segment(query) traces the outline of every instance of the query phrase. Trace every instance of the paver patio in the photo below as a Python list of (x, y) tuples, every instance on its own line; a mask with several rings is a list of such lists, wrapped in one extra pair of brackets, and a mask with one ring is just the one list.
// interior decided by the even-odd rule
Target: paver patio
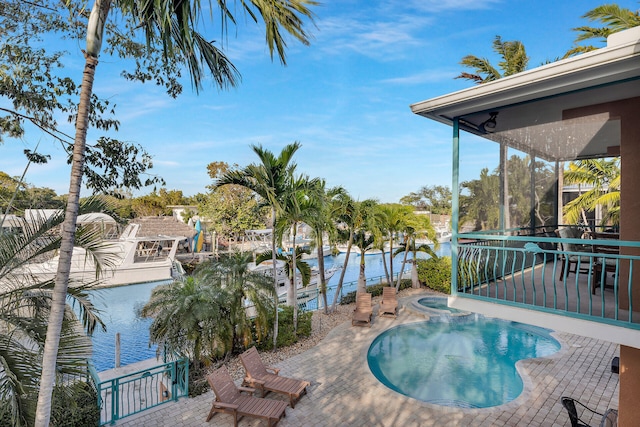
[[(352, 327), (350, 321), (342, 324), (329, 333), (326, 338), (313, 348), (278, 364), (282, 375), (311, 380), (307, 395), (302, 397), (294, 409), (289, 408), (279, 426), (325, 426), (329, 425), (370, 426), (531, 426), (550, 427), (570, 425), (568, 417), (560, 402), (560, 397), (566, 395), (577, 399), (600, 412), (618, 407), (619, 383), (618, 375), (611, 373), (610, 366), (613, 357), (620, 354), (616, 344), (564, 333), (554, 333), (563, 346), (560, 351), (549, 357), (518, 362), (525, 385), (524, 391), (516, 400), (501, 406), (482, 409), (468, 409), (445, 407), (421, 402), (393, 391), (380, 383), (369, 370), (366, 357), (370, 344), (382, 331), (399, 324), (416, 322), (425, 320), (406, 309), (401, 309), (397, 319), (374, 316), (372, 328)], [(138, 427), (149, 426), (211, 427), (234, 425), (231, 415), (218, 414), (209, 422), (204, 422), (215, 395), (209, 392), (196, 398), (186, 399), (119, 421), (118, 426)], [(266, 426), (266, 422), (243, 417), (239, 426)], [(416, 298), (414, 294), (399, 300), (401, 307)], [(270, 394), (266, 398), (279, 399), (278, 395)]]

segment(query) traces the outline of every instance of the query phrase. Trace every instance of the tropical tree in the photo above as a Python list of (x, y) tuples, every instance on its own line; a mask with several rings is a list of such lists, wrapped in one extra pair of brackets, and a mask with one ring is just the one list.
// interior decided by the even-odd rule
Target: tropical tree
[[(290, 269), (293, 272), (297, 271), (296, 264), (298, 258), (296, 244), (298, 225), (302, 223), (306, 217), (313, 214), (317, 204), (315, 200), (322, 196), (319, 193), (319, 183), (317, 179), (311, 179), (305, 175), (301, 175), (288, 180), (289, 186), (285, 194), (282, 212), (276, 225), (276, 232), (281, 242), (284, 235), (291, 231), (292, 253), (297, 255), (291, 257), (292, 264)], [(296, 281), (292, 280), (287, 292), (287, 305), (293, 306), (293, 313), (294, 335), (297, 331), (297, 319), (298, 315), (297, 290)]]
[[(297, 313), (298, 309), (297, 298), (297, 293), (298, 273), (300, 276), (300, 280), (302, 287), (309, 286), (311, 274), (311, 268), (309, 264), (302, 260), (302, 255), (311, 253), (308, 249), (301, 248), (293, 246), (291, 252), (281, 253), (276, 255), (277, 260), (285, 261), (287, 268), (287, 274), (289, 281), (289, 285), (287, 289), (287, 304), (293, 308), (294, 318), (294, 336), (297, 332)], [(256, 265), (273, 258), (271, 251), (266, 251), (256, 256)], [(292, 287), (296, 290), (291, 298), (291, 291)]]
[[(218, 261), (210, 261), (199, 266), (192, 275), (184, 280), (157, 287), (153, 290), (150, 300), (143, 308), (141, 312), (143, 316), (154, 318), (150, 330), (150, 340), (169, 353), (189, 357), (196, 365), (207, 364), (233, 351), (244, 350), (253, 340), (253, 324), (259, 339), (267, 335), (269, 314), (273, 311), (273, 289), (270, 279), (263, 275), (249, 272), (246, 268), (252, 257), (251, 253), (233, 253), (223, 257)], [(253, 307), (252, 313), (247, 312), (247, 303)]]
[[(600, 27), (582, 26), (572, 29), (580, 34), (575, 39), (576, 44), (586, 41), (590, 41), (596, 39), (605, 44), (608, 36), (614, 33), (638, 26), (640, 25), (640, 11), (633, 11), (627, 8), (623, 8), (616, 4), (612, 3), (599, 6), (585, 13), (582, 17), (591, 21), (598, 21), (605, 26)], [(573, 55), (594, 50), (599, 47), (591, 45), (577, 45), (568, 52), (567, 56)]]
[(584, 211), (593, 211), (599, 206), (604, 208), (604, 212), (601, 225), (618, 225), (620, 217), (620, 158), (611, 159), (591, 159), (575, 161), (569, 164), (569, 169), (564, 172), (564, 181), (568, 184), (581, 184), (586, 185), (588, 189), (564, 207), (564, 223), (569, 224), (577, 224), (584, 215)]
[(400, 203), (413, 206), (417, 209), (430, 211), (432, 214), (447, 215), (451, 215), (451, 201), (452, 195), (450, 187), (439, 185), (434, 186), (424, 186), (416, 192), (412, 192), (400, 199)]
[(502, 59), (498, 64), (498, 69), (487, 59), (478, 57), (474, 55), (467, 55), (461, 60), (460, 64), (466, 67), (474, 69), (474, 73), (463, 72), (455, 78), (467, 79), (479, 84), (497, 80), (526, 70), (529, 60), (523, 43), (519, 41), (503, 41), (500, 36), (496, 36), (493, 43), (493, 49)]
[[(216, 232), (218, 236), (239, 236), (244, 235), (246, 230), (265, 228), (265, 224), (268, 220), (268, 212), (265, 207), (260, 207), (255, 193), (244, 187), (237, 185), (226, 185), (215, 188), (210, 184), (209, 191), (198, 205), (198, 214), (207, 220), (209, 230)], [(209, 175), (214, 180), (221, 178), (225, 173), (233, 169), (238, 169), (237, 164), (232, 167), (223, 162), (211, 162), (207, 167)]]
[(498, 175), (490, 174), (488, 168), (482, 168), (479, 179), (467, 181), (461, 183), (462, 193), (460, 196), (460, 216), (461, 224), (468, 222), (472, 222), (475, 230), (497, 229), (499, 225), (499, 205), (500, 197), (499, 192), (500, 180)]
[(358, 279), (357, 292), (366, 292), (365, 256), (368, 251), (375, 249), (376, 245), (375, 244), (377, 239), (375, 234), (373, 234), (365, 228), (361, 228), (356, 230), (353, 236), (353, 245), (357, 247), (360, 251), (359, 274)]
[[(77, 217), (80, 192), (82, 181), (89, 116), (92, 109), (91, 100), (93, 92), (93, 83), (106, 24), (112, 0), (95, 0), (88, 22), (84, 69), (76, 123), (69, 191), (60, 252), (60, 257), (43, 359), (40, 391), (37, 407), (36, 427), (46, 427), (50, 421), (51, 398), (55, 377), (56, 358), (63, 319)], [(201, 3), (186, 1), (176, 3), (171, 1), (139, 4), (128, 0), (118, 3), (122, 14), (143, 31), (149, 44), (160, 43), (164, 60), (181, 60), (187, 66), (194, 87), (198, 90), (201, 86), (204, 67), (208, 68), (218, 86), (222, 88), (236, 84), (236, 70), (223, 53), (196, 31), (195, 27), (200, 21)], [(266, 25), (266, 39), (271, 55), (276, 50), (281, 61), (285, 62), (285, 43), (281, 30), (285, 31), (301, 42), (308, 43), (308, 36), (303, 28), (303, 17), (312, 18), (312, 13), (306, 6), (316, 4), (311, 0), (290, 0), (248, 1), (241, 0), (241, 9), (256, 22), (259, 15)], [(233, 13), (224, 2), (218, 4), (221, 10), (222, 28), (226, 28), (229, 21), (235, 23)]]
[(343, 284), (346, 268), (348, 264), (352, 248), (355, 243), (355, 233), (366, 225), (373, 213), (374, 208), (378, 203), (374, 199), (369, 199), (362, 201), (354, 201), (349, 194), (345, 192), (340, 192), (332, 201), (332, 216), (336, 222), (336, 238), (338, 242), (347, 242), (347, 249), (343, 266), (338, 284), (334, 296), (331, 311), (334, 311), (339, 299)]
[[(38, 393), (43, 351), (52, 303), (52, 292), (55, 281), (29, 274), (29, 265), (51, 255), (52, 251), (59, 249), (61, 239), (57, 231), (65, 217), (60, 213), (47, 218), (36, 218), (34, 223), (23, 222), (20, 230), (0, 234), (0, 406), (10, 408), (12, 425), (19, 426), (34, 425), (36, 410), (35, 402)], [(86, 364), (92, 349), (91, 341), (85, 333), (91, 334), (96, 327), (104, 327), (85, 290), (93, 283), (73, 283), (66, 296), (59, 345), (56, 378), (60, 381), (65, 374), (86, 374)], [(95, 229), (79, 227), (76, 233), (77, 246), (83, 246), (98, 267), (109, 265), (108, 249)], [(78, 208), (80, 213), (94, 212), (103, 205), (92, 198)]]
[[(406, 228), (410, 217), (413, 213), (413, 209), (411, 206), (396, 204), (384, 204), (379, 206), (375, 216), (375, 224), (388, 239), (390, 250), (390, 275), (387, 277), (388, 283), (392, 283), (394, 275), (393, 266), (394, 241), (399, 232)], [(386, 258), (383, 246), (383, 258)]]
[[(394, 255), (404, 252), (402, 267), (396, 283), (396, 293), (399, 289), (402, 276), (407, 260), (408, 253), (412, 251), (412, 284), (417, 285), (417, 270), (416, 266), (417, 252), (424, 252), (434, 258), (438, 258), (433, 249), (438, 249), (439, 245), (437, 238), (436, 230), (432, 226), (429, 218), (424, 215), (417, 215), (412, 212), (405, 221), (404, 227), (402, 231), (404, 237), (400, 247), (395, 251)], [(425, 244), (417, 246), (416, 239), (426, 237), (433, 242), (434, 248), (432, 249), (429, 245)]]
[(304, 222), (311, 227), (313, 240), (312, 249), (314, 246), (317, 252), (319, 275), (319, 291), (323, 297), (324, 309), (325, 314), (328, 314), (327, 287), (327, 282), (325, 274), (324, 253), (324, 236), (326, 233), (330, 241), (336, 238), (336, 227), (332, 217), (331, 204), (335, 200), (341, 195), (346, 194), (346, 190), (340, 186), (325, 190), (325, 180), (319, 179), (316, 192), (317, 196), (313, 199), (314, 207), (306, 212)]
[[(272, 245), (271, 254), (272, 253), (274, 289), (277, 295), (278, 287), (276, 257), (276, 236), (275, 227), (278, 217), (283, 211), (285, 202), (284, 200), (290, 187), (290, 181), (294, 175), (296, 165), (293, 161), (293, 156), (300, 147), (300, 143), (295, 142), (284, 147), (278, 157), (258, 144), (251, 147), (261, 162), (249, 165), (239, 170), (232, 170), (227, 172), (213, 183), (213, 188), (218, 188), (230, 184), (244, 187), (252, 191), (260, 197), (263, 204), (270, 207), (271, 211)], [(276, 348), (278, 331), (278, 312), (277, 308), (278, 302), (274, 296), (275, 310), (274, 335), (273, 341), (274, 349)]]

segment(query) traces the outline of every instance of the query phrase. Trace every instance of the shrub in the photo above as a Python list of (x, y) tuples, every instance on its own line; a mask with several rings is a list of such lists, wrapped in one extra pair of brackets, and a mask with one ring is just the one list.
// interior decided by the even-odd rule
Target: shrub
[(54, 389), (53, 396), (51, 417), (51, 421), (50, 425), (56, 427), (99, 426), (100, 422), (100, 410), (97, 404), (97, 394), (94, 388), (90, 384), (83, 382), (78, 382), (70, 386), (59, 386)]
[[(311, 335), (312, 325), (311, 327), (312, 312), (308, 312), (298, 311), (298, 319), (297, 336), (294, 335), (293, 320), (293, 307), (287, 306), (281, 306), (278, 318), (278, 330), (277, 347), (285, 347), (295, 344), (299, 338), (304, 338)], [(269, 335), (262, 340), (255, 343), (258, 349), (263, 350), (272, 348), (273, 336), (273, 330), (270, 329)]]
[[(97, 403), (97, 394), (93, 386), (85, 382), (78, 382), (71, 385), (66, 385), (56, 386), (53, 391), (50, 424), (51, 427), (84, 427), (99, 426), (100, 422), (100, 410)], [(0, 426), (6, 426), (15, 425), (12, 421), (11, 407), (10, 402), (0, 399)], [(34, 407), (28, 409), (34, 411), (37, 399), (37, 395), (29, 397)], [(26, 420), (27, 424), (34, 422)]]
[(190, 397), (195, 397), (209, 391), (209, 386), (206, 379), (206, 376), (208, 373), (206, 366), (202, 363), (195, 363), (190, 360), (189, 363), (189, 373), (188, 378), (189, 388), (188, 392)]
[(451, 271), (452, 269), (450, 257), (440, 257), (438, 258), (420, 259), (417, 263), (417, 267), (418, 277), (421, 283), (424, 283), (428, 288), (448, 294), (451, 294)]

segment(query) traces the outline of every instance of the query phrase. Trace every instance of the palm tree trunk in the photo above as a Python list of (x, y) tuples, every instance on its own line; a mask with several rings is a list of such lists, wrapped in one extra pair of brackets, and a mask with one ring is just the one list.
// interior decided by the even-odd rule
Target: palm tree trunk
[(387, 283), (390, 284), (392, 283), (392, 280), (389, 274), (389, 271), (387, 266), (386, 255), (384, 251), (384, 246), (383, 244), (382, 251), (382, 258), (383, 266), (386, 278)]
[[(66, 307), (66, 300), (72, 254), (75, 241), (75, 233), (83, 171), (89, 109), (95, 72), (98, 61), (95, 57), (87, 56), (83, 76), (81, 93), (77, 119), (68, 199), (62, 231), (59, 262), (56, 275), (45, 343), (43, 353), (41, 378), (36, 413), (35, 427), (47, 427), (50, 421), (51, 399), (56, 373), (56, 361), (59, 345), (62, 323)], [(107, 12), (109, 6), (108, 1), (106, 6)]]
[(77, 117), (69, 191), (64, 221), (62, 226), (60, 256), (55, 281), (42, 361), (42, 368), (34, 427), (48, 427), (50, 422), (53, 386), (55, 382), (56, 370), (56, 362), (63, 319), (66, 307), (66, 300), (72, 254), (75, 241), (75, 233), (83, 171), (88, 122), (95, 71), (98, 61), (102, 37), (111, 2), (110, 0), (96, 0), (92, 9), (87, 30), (87, 50)]
[(365, 254), (366, 252), (361, 248), (359, 272), (357, 291), (360, 292), (366, 292), (366, 286), (365, 263)]
[(396, 284), (396, 292), (400, 291), (399, 290), (400, 285), (406, 262), (409, 250), (409, 243), (407, 238), (405, 238), (405, 248), (402, 266), (400, 271), (398, 275), (397, 283)]
[[(389, 279), (388, 283), (392, 284), (394, 278), (393, 273), (393, 238), (393, 234), (391, 234), (390, 243), (390, 261), (389, 259), (390, 267), (389, 265), (390, 271)], [(383, 258), (386, 256), (384, 250), (384, 246), (383, 249)]]
[(296, 244), (297, 222), (293, 222), (293, 234), (292, 261), (292, 279), (289, 291), (287, 294), (288, 304), (293, 305), (293, 315), (294, 337), (297, 333), (297, 319), (298, 315), (297, 292), (297, 281)]
[(322, 295), (324, 306), (324, 313), (328, 314), (327, 288), (325, 273), (324, 259), (323, 246), (322, 231), (320, 231), (320, 234), (316, 233), (319, 237), (317, 239), (317, 252), (318, 260), (319, 278), (320, 282), (319, 285), (319, 291)]
[(276, 248), (276, 236), (275, 232), (276, 210), (275, 206), (272, 206), (272, 213), (271, 217), (272, 221), (271, 227), (272, 231), (272, 261), (273, 269), (274, 289), (275, 293), (274, 300), (275, 310), (273, 344), (273, 349), (276, 350), (277, 348), (278, 329), (279, 317), (278, 304), (279, 306), (278, 288)]
[(331, 308), (331, 312), (334, 312), (340, 295), (346, 270), (348, 263), (353, 242), (353, 232), (351, 230), (349, 240), (347, 246), (347, 250), (344, 263), (343, 262), (343, 267), (341, 271), (339, 282), (335, 292)]

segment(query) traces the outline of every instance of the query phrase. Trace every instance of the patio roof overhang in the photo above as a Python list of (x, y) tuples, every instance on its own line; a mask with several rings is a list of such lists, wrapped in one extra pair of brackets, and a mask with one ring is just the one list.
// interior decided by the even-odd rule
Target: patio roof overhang
[[(552, 63), (518, 74), (449, 94), (413, 104), (411, 108), (414, 113), (452, 126), (457, 118), (460, 129), (509, 146), (549, 161), (560, 161), (611, 156), (617, 154), (616, 149), (620, 143), (620, 118), (607, 113), (582, 115), (580, 109), (584, 107), (637, 98), (640, 111), (640, 26), (609, 36), (607, 47), (574, 57)], [(485, 125), (493, 116), (494, 120), (490, 129)]]

